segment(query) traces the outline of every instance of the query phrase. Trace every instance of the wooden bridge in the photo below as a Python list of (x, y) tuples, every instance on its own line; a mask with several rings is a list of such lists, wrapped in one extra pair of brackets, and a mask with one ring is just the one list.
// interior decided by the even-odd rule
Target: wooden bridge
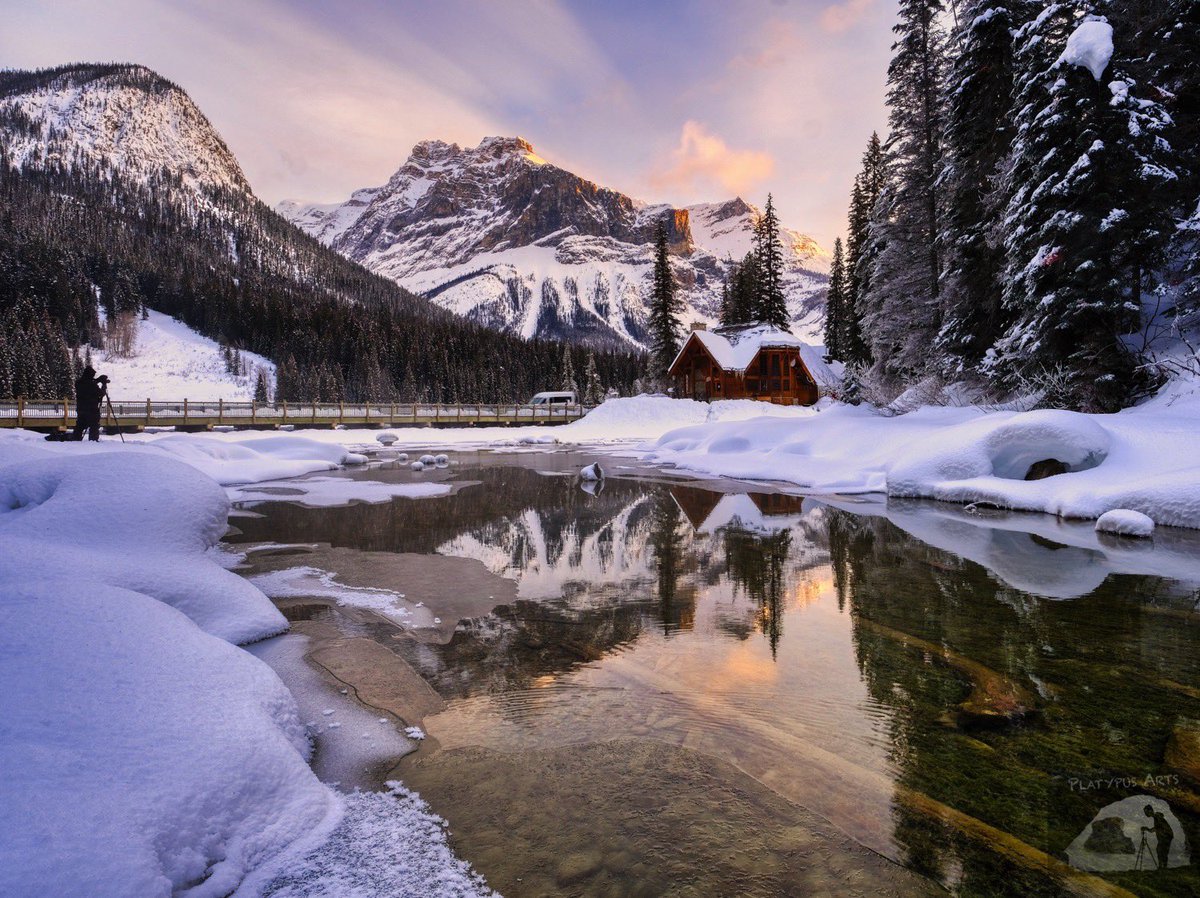
[[(557, 425), (580, 419), (590, 408), (580, 405), (536, 405), (503, 403), (457, 404), (401, 403), (271, 403), (181, 400), (177, 401), (114, 400), (102, 408), (101, 426), (129, 432), (152, 428), (173, 428), (180, 431), (224, 430), (228, 429), (329, 428), (337, 426), (364, 428), (474, 426)], [(0, 428), (23, 428), (47, 432), (75, 427), (75, 403), (70, 400), (32, 400), (0, 401)]]

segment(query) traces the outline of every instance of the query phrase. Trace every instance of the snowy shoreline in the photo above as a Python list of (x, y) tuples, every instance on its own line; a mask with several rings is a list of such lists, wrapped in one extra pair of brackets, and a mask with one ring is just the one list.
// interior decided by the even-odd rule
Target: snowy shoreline
[[(1097, 415), (1054, 410), (993, 411), (974, 406), (925, 407), (904, 415), (886, 416), (867, 406), (852, 407), (828, 402), (809, 408), (774, 406), (752, 401), (697, 402), (647, 396), (608, 401), (579, 421), (560, 427), (428, 429), (395, 429), (394, 450), (448, 446), (537, 451), (556, 445), (587, 445), (627, 454), (644, 462), (697, 476), (789, 484), (813, 495), (881, 494), (899, 498), (921, 498), (1049, 514), (1066, 519), (1094, 520), (1114, 511), (1139, 513), (1158, 525), (1200, 529), (1200, 394), (1173, 392), (1117, 414)], [(305, 431), (306, 437), (329, 445), (355, 447), (376, 445), (377, 430)], [(1054, 476), (1025, 480), (1040, 465)], [(224, 433), (221, 439), (239, 445), (246, 437)]]
[(354, 452), (297, 437), (270, 437), (229, 445), (199, 437), (170, 437), (151, 444), (50, 444), (34, 433), (0, 433), (0, 673), (9, 685), (0, 707), (0, 890), (4, 895), (188, 896), (322, 895), (363, 858), (346, 854), (345, 843), (372, 832), (393, 838), (370, 858), (396, 889), (416, 894), (438, 887), (460, 896), (490, 895), (490, 890), (448, 847), (443, 821), (397, 785), (393, 797), (339, 793), (319, 780), (309, 765), (313, 742), (292, 693), (268, 665), (240, 647), (288, 630), (284, 616), (253, 583), (227, 569), (216, 544), (226, 530), (231, 505), (222, 485), (283, 478), (363, 462)]
[[(415, 887), (435, 881), (461, 896), (489, 894), (484, 883), (449, 851), (443, 828), (426, 805), (397, 787), (394, 800), (340, 795), (319, 781), (308, 764), (311, 743), (293, 696), (266, 663), (237, 647), (287, 630), (283, 615), (256, 585), (226, 569), (213, 549), (228, 525), (230, 486), (271, 483), (363, 463), (379, 430), (295, 434), (145, 435), (127, 443), (50, 443), (27, 431), (0, 432), (0, 614), (5, 622), (0, 672), (8, 681), (0, 731), (0, 761), (8, 772), (0, 792), (0, 893), (28, 894), (34, 882), (42, 892), (128, 896), (318, 894), (341, 863), (363, 863), (352, 833), (411, 834), (421, 862), (402, 872)], [(570, 426), (512, 431), (397, 431), (398, 447), (436, 444), (544, 451), (557, 444), (585, 444), (706, 477), (783, 482), (817, 494), (871, 493), (992, 505), (1087, 519), (1118, 509), (1141, 512), (1160, 525), (1200, 528), (1200, 401), (1186, 395), (1106, 416), (1057, 411), (991, 412), (976, 408), (927, 408), (895, 418), (853, 407), (781, 408), (746, 402), (704, 404), (656, 397), (612, 401)], [(970, 521), (945, 520), (933, 539), (964, 540), (990, 556), (997, 536), (979, 533)], [(435, 495), (447, 488), (418, 483), (368, 490), (352, 479), (348, 499)], [(1027, 472), (1051, 458), (1065, 472), (1025, 481)], [(330, 502), (332, 485), (317, 477), (312, 502)], [(292, 878), (279, 890), (269, 881), (285, 869)], [(1055, 589), (1063, 597), (1079, 594), (1074, 580)], [(369, 862), (385, 870), (389, 858), (374, 853)], [(1091, 542), (1076, 533), (1070, 541), (1086, 550)], [(1113, 556), (1114, 570), (1136, 561)], [(248, 497), (271, 497), (260, 485)]]

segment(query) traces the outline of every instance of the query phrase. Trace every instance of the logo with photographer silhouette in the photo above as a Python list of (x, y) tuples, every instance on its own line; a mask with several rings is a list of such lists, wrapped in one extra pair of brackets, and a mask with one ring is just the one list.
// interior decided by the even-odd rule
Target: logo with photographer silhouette
[(1147, 795), (1135, 795), (1107, 805), (1099, 811), (1065, 851), (1068, 862), (1077, 869), (1093, 872), (1154, 871), (1190, 865), (1190, 853), (1180, 822), (1164, 800)]

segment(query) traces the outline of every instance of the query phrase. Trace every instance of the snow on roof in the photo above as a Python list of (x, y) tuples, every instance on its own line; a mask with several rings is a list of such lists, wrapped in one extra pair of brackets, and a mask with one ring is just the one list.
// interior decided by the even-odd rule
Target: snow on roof
[[(762, 348), (796, 348), (809, 372), (818, 384), (831, 385), (837, 383), (837, 377), (824, 361), (822, 349), (808, 344), (787, 331), (765, 324), (754, 324), (743, 326), (727, 327), (711, 330), (696, 330), (688, 337), (695, 337), (719, 366), (726, 371), (742, 372), (746, 370)], [(682, 356), (689, 342), (687, 339), (670, 366), (672, 369)]]

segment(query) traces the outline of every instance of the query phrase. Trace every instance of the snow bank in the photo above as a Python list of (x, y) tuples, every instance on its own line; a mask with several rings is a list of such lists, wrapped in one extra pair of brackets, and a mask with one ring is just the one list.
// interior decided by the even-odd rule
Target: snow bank
[(0, 582), (15, 582), (24, 578), (68, 576), (84, 594), (95, 583), (127, 588), (177, 608), (210, 634), (237, 643), (260, 639), (286, 629), (286, 620), (261, 592), (205, 554), (225, 532), (229, 502), (219, 485), (187, 464), (145, 452), (84, 452), (70, 458), (51, 453), (9, 465), (6, 442), (0, 445)]
[(5, 683), (0, 744), (0, 895), (170, 896), (184, 891), (195, 898), (229, 895), (251, 869), (301, 837), (337, 822), (340, 801), (316, 779), (306, 764), (307, 740), (290, 694), (269, 667), (227, 642), (203, 632), (182, 614), (141, 593), (73, 579), (66, 570), (60, 575), (16, 582), (5, 578), (0, 593), (0, 675)]
[(1097, 82), (1101, 81), (1104, 72), (1108, 67), (1114, 51), (1112, 26), (1101, 18), (1089, 18), (1082, 22), (1069, 37), (1064, 51), (1059, 60), (1060, 64), (1080, 66), (1088, 70)]
[(221, 440), (206, 436), (180, 434), (154, 438), (141, 444), (170, 454), (203, 472), (222, 485), (229, 486), (295, 477), (321, 470), (333, 470), (342, 465), (366, 463), (365, 456), (351, 452), (344, 446), (297, 436), (245, 437)]
[[(924, 408), (905, 416), (883, 417), (866, 408), (836, 407), (810, 417), (696, 425), (669, 432), (640, 453), (647, 459), (713, 475), (791, 482), (817, 493), (884, 493), (1050, 513), (1065, 517), (1094, 518), (1116, 508), (1138, 511), (1160, 524), (1200, 528), (1200, 415), (1158, 404), (1105, 416), (1056, 411), (986, 412), (977, 408)], [(1026, 482), (1034, 462), (1048, 462), (1039, 473), (1066, 472)]]
[[(228, 482), (327, 468), (357, 458), (343, 448), (287, 436), (232, 443), (188, 436), (137, 444), (55, 444), (25, 432), (0, 433), (0, 676), (4, 683), (0, 715), (0, 894), (152, 898), (187, 894), (193, 898), (254, 894), (266, 879), (316, 850), (329, 857), (339, 832), (380, 833), (400, 845), (399, 829), (412, 826), (413, 857), (377, 850), (375, 871), (382, 883), (451, 882), (463, 894), (483, 893), (482, 887), (449, 852), (438, 820), (408, 798), (351, 797), (353, 814), (342, 820), (345, 801), (318, 780), (308, 765), (309, 740), (292, 695), (267, 664), (232, 644), (262, 639), (287, 628), (284, 618), (258, 588), (226, 569), (214, 547), (226, 527), (230, 501), (204, 469)], [(320, 872), (310, 887), (325, 888)]]
[(548, 429), (556, 441), (574, 443), (653, 438), (674, 427), (718, 421), (740, 421), (763, 416), (793, 418), (810, 416), (814, 412), (806, 407), (783, 406), (752, 400), (726, 400), (709, 403), (686, 399), (675, 399), (663, 396), (639, 396), (609, 400), (591, 411), (581, 419), (564, 426)]

